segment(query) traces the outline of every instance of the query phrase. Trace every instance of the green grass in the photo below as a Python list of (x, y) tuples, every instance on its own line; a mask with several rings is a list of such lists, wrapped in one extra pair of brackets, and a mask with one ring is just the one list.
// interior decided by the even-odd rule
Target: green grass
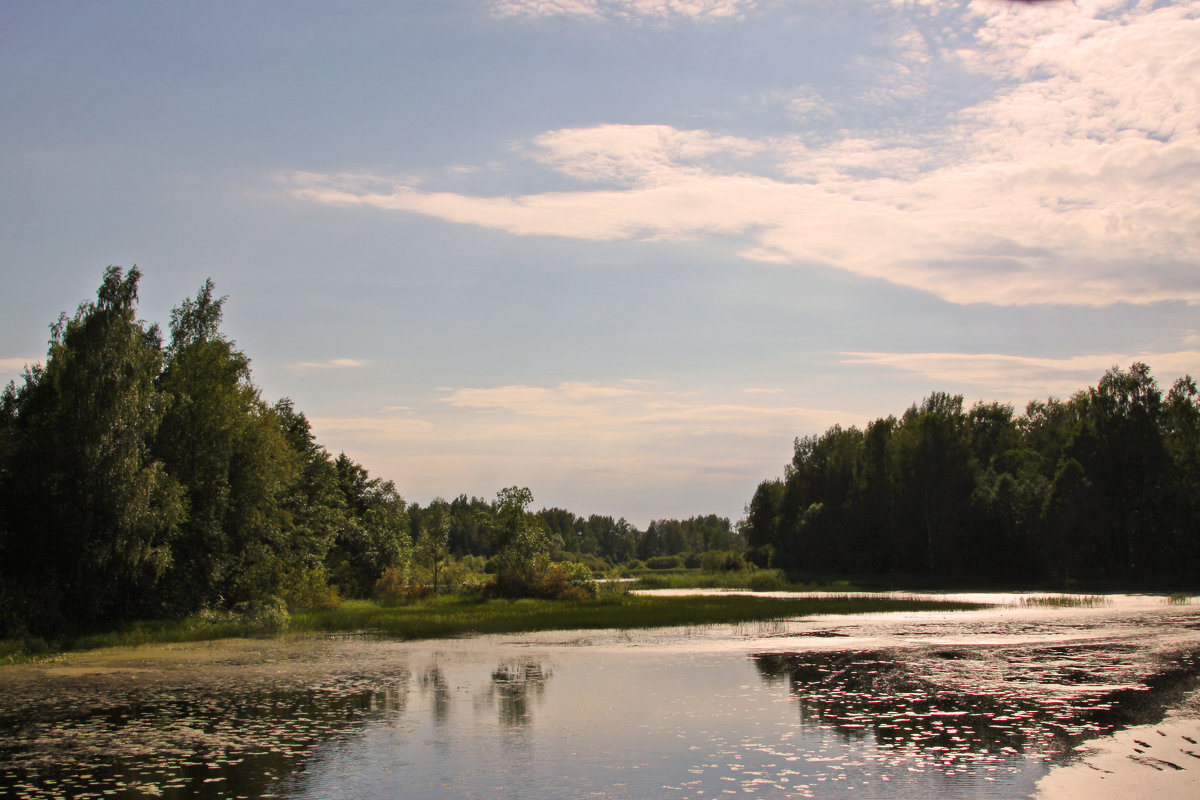
[(634, 587), (640, 589), (708, 589), (719, 588), (767, 591), (805, 590), (788, 581), (782, 570), (761, 570), (734, 572), (704, 572), (697, 570), (673, 570), (637, 574)]
[(331, 632), (364, 629), (400, 639), (440, 638), (458, 635), (605, 628), (624, 629), (767, 621), (819, 614), (846, 614), (922, 610), (962, 610), (979, 607), (973, 604), (936, 601), (848, 596), (831, 598), (777, 599), (732, 594), (715, 596), (660, 597), (631, 595), (614, 595), (585, 601), (519, 600), (467, 600), (448, 596), (393, 608), (363, 601), (346, 602), (338, 609), (298, 614), (293, 617), (291, 630)]
[(1190, 603), (1192, 596), (1192, 594), (1188, 592), (1175, 592), (1168, 596), (1166, 600), (1169, 605), (1185, 605)]
[(295, 613), (284, 624), (222, 612), (207, 612), (183, 619), (130, 623), (109, 631), (51, 641), (38, 639), (0, 640), (0, 664), (41, 660), (65, 651), (277, 635), (281, 633), (323, 633), (364, 631), (406, 640), (469, 635), (581, 629), (628, 629), (769, 621), (821, 614), (847, 614), (923, 610), (967, 610), (979, 605), (912, 598), (874, 597), (849, 594), (824, 598), (766, 598), (734, 594), (668, 597), (613, 593), (584, 601), (478, 599), (450, 596), (426, 599), (399, 606), (385, 606), (369, 601), (347, 601), (335, 609)]
[(273, 635), (282, 629), (278, 624), (264, 624), (262, 620), (249, 618), (229, 612), (207, 612), (176, 620), (143, 621), (127, 623), (110, 630), (48, 640), (32, 637), (21, 639), (0, 640), (0, 665), (44, 660), (66, 651), (89, 650), (107, 647), (135, 647), (144, 645), (204, 641), (228, 638), (246, 638), (257, 636)]

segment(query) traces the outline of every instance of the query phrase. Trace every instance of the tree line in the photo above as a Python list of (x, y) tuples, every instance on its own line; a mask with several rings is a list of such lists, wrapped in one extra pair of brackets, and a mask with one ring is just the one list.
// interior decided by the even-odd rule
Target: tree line
[(578, 517), (562, 508), (531, 512), (532, 493), (517, 486), (501, 491), (493, 502), (464, 496), (423, 506), (407, 504), (391, 481), (381, 480), (343, 453), (334, 457), (316, 441), (307, 418), (287, 397), (270, 404), (252, 381), (249, 358), (221, 331), (224, 297), (217, 297), (211, 279), (172, 311), (167, 332), (136, 318), (140, 270), (108, 267), (95, 298), (53, 324), (46, 358), (0, 392), (0, 636), (59, 631), (136, 618), (184, 615), (208, 608), (236, 608), (270, 601), (313, 606), (345, 597), (368, 597), (384, 588), (399, 595), (430, 578), (435, 591), (455, 562), (491, 569), (497, 591), (553, 595), (584, 588), (592, 567), (711, 546), (742, 549), (726, 518), (655, 522), (646, 533), (610, 516)]
[(821, 435), (798, 438), (783, 478), (761, 482), (748, 506), (743, 528), (753, 558), (793, 571), (833, 574), (920, 575), (943, 580), (1015, 582), (1048, 580), (1179, 581), (1194, 583), (1200, 569), (1200, 394), (1192, 377), (1179, 378), (1164, 394), (1145, 363), (1135, 363), (1127, 370), (1112, 368), (1096, 384), (1065, 400), (1033, 401), (1018, 415), (1007, 403), (979, 403), (965, 409), (963, 397), (936, 392), (898, 417), (876, 419), (863, 428), (834, 426)]

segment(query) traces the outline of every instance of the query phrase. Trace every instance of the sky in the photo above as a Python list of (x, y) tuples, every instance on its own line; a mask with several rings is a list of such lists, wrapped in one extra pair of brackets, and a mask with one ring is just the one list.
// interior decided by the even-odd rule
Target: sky
[(1200, 362), (1200, 0), (461, 0), (369, 2), (0, 2), (0, 381), (19, 380), (25, 365), (44, 359), (51, 322), (94, 296), (106, 265), (141, 268), (140, 317), (162, 324), (209, 277), (226, 300), (224, 330), (247, 355), (264, 399), (292, 398), (330, 453), (345, 452), (415, 503), (462, 494), (490, 498), (507, 485), (529, 486), (536, 506), (624, 517), (634, 524), (713, 513), (738, 520), (759, 481), (781, 475), (796, 438), (899, 413), (936, 390), (1015, 406), (1093, 386), (1108, 368), (1146, 362), (1164, 389)]

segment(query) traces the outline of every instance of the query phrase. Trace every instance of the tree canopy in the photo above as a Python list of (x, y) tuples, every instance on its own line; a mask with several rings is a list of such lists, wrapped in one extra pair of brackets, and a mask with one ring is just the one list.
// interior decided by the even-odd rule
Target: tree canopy
[(962, 397), (935, 393), (900, 416), (875, 420), (863, 429), (834, 426), (821, 435), (799, 438), (783, 477), (761, 483), (747, 507), (745, 530), (750, 547), (770, 550), (775, 564), (791, 570), (825, 573), (920, 574), (948, 579), (1009, 581), (1103, 579), (1117, 581), (1192, 578), (1200, 567), (1200, 537), (1196, 529), (1200, 504), (1200, 397), (1190, 376), (1179, 379), (1164, 396), (1145, 364), (1135, 363), (1127, 371), (1114, 367), (1096, 385), (1065, 400), (1032, 401), (1021, 416), (1005, 403), (979, 403), (966, 410)]

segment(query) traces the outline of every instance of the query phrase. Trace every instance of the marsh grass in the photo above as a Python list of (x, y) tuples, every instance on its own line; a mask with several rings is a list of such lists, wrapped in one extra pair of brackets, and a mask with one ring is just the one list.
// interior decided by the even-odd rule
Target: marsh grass
[(1185, 605), (1190, 603), (1192, 596), (1192, 594), (1188, 592), (1174, 592), (1165, 599), (1168, 605)]
[(886, 597), (850, 594), (818, 598), (771, 598), (735, 594), (659, 597), (614, 592), (585, 600), (491, 599), (450, 596), (422, 599), (404, 605), (386, 606), (370, 601), (345, 601), (337, 608), (295, 613), (282, 621), (269, 614), (206, 611), (180, 620), (131, 623), (112, 630), (53, 641), (38, 639), (0, 640), (0, 664), (43, 660), (65, 651), (269, 636), (291, 633), (369, 632), (405, 640), (488, 634), (585, 629), (623, 629), (770, 622), (820, 614), (850, 614), (901, 611), (964, 610), (981, 607), (976, 604), (901, 597)]
[(762, 570), (722, 572), (705, 572), (697, 570), (673, 571), (638, 575), (634, 588), (641, 589), (744, 589), (756, 591), (786, 591), (801, 588), (789, 582), (782, 570)]
[(438, 638), (458, 635), (584, 629), (626, 629), (770, 621), (820, 614), (849, 614), (891, 611), (937, 610), (963, 610), (980, 607), (975, 604), (911, 599), (850, 596), (827, 598), (769, 598), (733, 594), (713, 596), (659, 597), (639, 595), (614, 595), (579, 601), (521, 600), (466, 600), (450, 597), (436, 598), (406, 606), (385, 608), (366, 601), (348, 602), (338, 609), (294, 615), (291, 630), (332, 632), (364, 629), (400, 639)]
[(1024, 607), (1082, 608), (1094, 608), (1109, 605), (1111, 601), (1107, 598), (1099, 595), (1068, 595), (1046, 595), (1025, 597), (1021, 599), (1020, 605)]
[(108, 647), (135, 647), (143, 645), (206, 641), (228, 638), (245, 638), (271, 636), (286, 631), (289, 620), (272, 614), (225, 611), (206, 611), (181, 619), (132, 622), (107, 631), (87, 633), (50, 640), (31, 637), (20, 639), (0, 640), (0, 664), (26, 663), (50, 658), (65, 651), (90, 650)]

